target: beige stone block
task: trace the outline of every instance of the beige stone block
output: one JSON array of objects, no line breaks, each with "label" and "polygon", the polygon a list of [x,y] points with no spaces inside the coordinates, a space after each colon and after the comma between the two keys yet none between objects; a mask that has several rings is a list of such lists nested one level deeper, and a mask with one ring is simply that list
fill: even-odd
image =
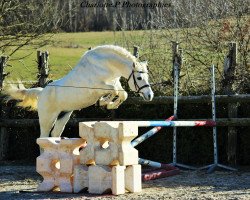
[{"label": "beige stone block", "polygon": [[36,171],[40,173],[52,173],[51,164],[51,163],[46,161],[49,159],[43,156],[39,156],[38,158],[37,156],[36,163]]},{"label": "beige stone block", "polygon": [[89,166],[89,167],[82,165],[77,165],[76,167],[75,165],[74,176],[74,192],[77,193],[84,189],[88,188],[89,193],[96,194],[102,194],[110,190],[112,191],[112,194],[117,195],[126,193],[125,192],[125,167],[123,166],[115,166],[111,168],[107,166]]},{"label": "beige stone block", "polygon": [[120,165],[125,165],[123,166],[132,165],[138,164],[138,151],[134,148],[132,147],[131,142],[138,134],[138,126],[135,124],[131,122],[124,122],[119,124],[119,138],[120,144],[119,155],[119,159]]},{"label": "beige stone block", "polygon": [[44,151],[37,159],[37,163],[36,168],[38,173],[42,176],[44,180],[38,187],[38,191],[51,191],[54,187],[58,186],[62,192],[73,192],[73,178],[72,180],[73,172],[73,167],[80,162],[79,153],[79,147],[84,145],[84,140],[80,138],[65,139],[57,138],[49,137],[51,138],[38,138],[37,141],[40,147],[44,149]]},{"label": "beige stone block", "polygon": [[64,156],[63,160],[61,157],[60,162],[60,173],[63,174],[71,174],[73,172],[73,168],[75,164],[79,164],[74,162],[74,158],[73,157],[71,158],[65,158]]},{"label": "beige stone block", "polygon": [[46,148],[46,153],[51,153],[51,150],[53,153],[54,149],[54,146],[59,144],[61,140],[61,138],[59,137],[49,137],[45,138],[38,138],[37,140],[37,144],[42,148]]},{"label": "beige stone block", "polygon": [[42,183],[38,185],[37,191],[49,191],[53,189],[57,184],[55,180],[57,180],[59,176],[59,171],[56,164],[58,161],[57,147],[59,142],[60,142],[60,138],[40,138],[36,140],[40,147],[44,149],[43,153],[36,159],[37,163],[36,164],[36,170],[43,178],[44,179]]},{"label": "beige stone block", "polygon": [[112,194],[117,195],[126,193],[125,192],[125,175],[124,177],[125,173],[124,174],[125,170],[125,166],[116,166],[112,167]]},{"label": "beige stone block", "polygon": [[141,177],[141,165],[134,165],[126,167],[125,174],[125,187],[128,191],[133,192],[141,192],[142,188]]},{"label": "beige stone block", "polygon": [[80,137],[86,141],[87,143],[86,147],[80,151],[80,163],[85,165],[89,163],[90,160],[95,161],[95,150],[99,145],[98,141],[95,141],[94,132],[93,128],[94,122],[84,122],[79,123],[79,133]]},{"label": "beige stone block", "polygon": [[60,192],[71,193],[73,192],[73,186],[72,179],[68,176],[62,177],[64,176],[60,176],[58,180],[58,185],[56,185],[60,188]]},{"label": "beige stone block", "polygon": [[[119,158],[118,159],[119,153],[118,155],[119,150],[118,129],[118,125],[116,122],[115,125],[113,123],[101,122],[96,122],[93,127],[96,140],[99,141],[99,146],[94,150],[96,150],[95,155],[96,164],[107,165],[108,165],[114,160],[118,160]],[[108,141],[108,146],[105,148],[103,148],[102,143],[103,145],[103,141]]]},{"label": "beige stone block", "polygon": [[42,177],[44,177],[44,181],[38,185],[37,190],[38,191],[50,191],[58,185],[54,183],[56,182],[55,181],[53,177],[51,176],[48,177],[44,176]]},{"label": "beige stone block", "polygon": [[88,189],[89,193],[96,194],[102,194],[108,190],[112,188],[112,177],[111,168],[107,166],[89,166],[88,172],[89,178],[89,187]]},{"label": "beige stone block", "polygon": [[[80,159],[81,164],[86,164],[90,160],[94,160],[97,165],[110,165],[114,160],[118,160],[120,165],[131,165],[138,164],[138,151],[132,147],[131,142],[138,134],[138,126],[132,122],[124,122],[114,121],[110,122],[84,122],[80,123],[80,127],[79,131],[81,137],[87,141],[87,147],[81,151]],[[102,147],[107,146],[104,148]]]},{"label": "beige stone block", "polygon": [[89,186],[88,168],[87,166],[81,165],[76,165],[74,168],[74,193],[77,193],[83,190],[88,188]]}]

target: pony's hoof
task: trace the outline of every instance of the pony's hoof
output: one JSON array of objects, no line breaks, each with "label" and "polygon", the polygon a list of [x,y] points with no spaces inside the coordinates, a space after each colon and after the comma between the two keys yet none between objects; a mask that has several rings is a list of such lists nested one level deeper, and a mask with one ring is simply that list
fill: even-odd
[{"label": "pony's hoof", "polygon": [[108,104],[109,103],[103,100],[99,100],[98,105],[99,106],[104,106]]},{"label": "pony's hoof", "polygon": [[118,109],[116,108],[120,107],[115,105],[115,107],[113,104],[108,104],[107,107],[107,109],[111,110],[114,109]]}]

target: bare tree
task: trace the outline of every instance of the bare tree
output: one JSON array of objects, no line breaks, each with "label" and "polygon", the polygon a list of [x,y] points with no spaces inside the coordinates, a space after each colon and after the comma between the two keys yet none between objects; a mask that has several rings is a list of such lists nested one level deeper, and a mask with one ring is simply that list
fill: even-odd
[{"label": "bare tree", "polygon": [[10,56],[12,55],[21,48],[28,45],[35,47],[45,45],[49,39],[48,36],[44,38],[44,34],[50,32],[54,31],[60,21],[57,19],[55,19],[54,12],[54,5],[58,6],[58,2],[51,0],[46,0],[42,2],[38,2],[34,0],[29,1],[17,0],[6,0],[0,2],[0,54],[7,54]]}]

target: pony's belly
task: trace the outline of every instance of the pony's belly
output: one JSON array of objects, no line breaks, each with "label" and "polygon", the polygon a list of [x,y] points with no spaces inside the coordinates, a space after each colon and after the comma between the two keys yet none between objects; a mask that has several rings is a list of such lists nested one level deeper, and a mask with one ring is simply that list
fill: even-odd
[{"label": "pony's belly", "polygon": [[60,99],[58,102],[60,102],[60,103],[59,107],[62,109],[67,110],[65,111],[78,110],[84,108],[85,108],[92,105],[96,103],[100,97],[100,95],[94,94],[90,92],[85,92],[83,93],[79,92],[75,92],[73,93],[69,93]]},{"label": "pony's belly", "polygon": [[53,112],[69,111],[82,109],[92,105],[96,103],[97,101],[102,95],[95,91],[83,89],[76,88],[74,89],[70,88],[50,87],[46,87],[42,93],[38,100],[38,108]]}]

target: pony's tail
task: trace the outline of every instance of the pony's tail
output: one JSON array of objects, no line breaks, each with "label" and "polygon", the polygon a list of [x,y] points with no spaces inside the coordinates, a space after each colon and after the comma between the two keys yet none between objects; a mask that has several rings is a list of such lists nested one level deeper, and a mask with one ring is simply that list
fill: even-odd
[{"label": "pony's tail", "polygon": [[17,106],[28,108],[31,110],[37,110],[37,106],[38,98],[40,94],[43,89],[39,87],[37,88],[26,89],[23,84],[13,85],[14,84],[9,84],[7,88],[4,88],[3,94],[7,96],[5,99],[7,103],[10,100],[14,99],[15,100],[19,100],[19,103],[18,101]]}]

